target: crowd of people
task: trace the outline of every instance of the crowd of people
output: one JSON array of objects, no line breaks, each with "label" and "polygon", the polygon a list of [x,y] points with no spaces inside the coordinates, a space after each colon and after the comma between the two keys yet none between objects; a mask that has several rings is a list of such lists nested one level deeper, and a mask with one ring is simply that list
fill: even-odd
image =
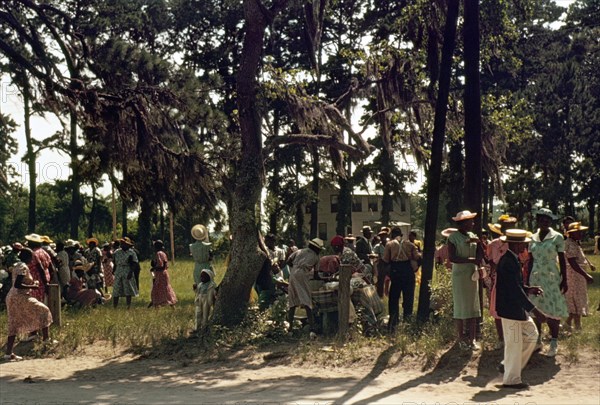
[{"label": "crowd of people", "polygon": [[[504,373],[504,385],[519,388],[526,386],[521,380],[521,370],[533,352],[543,350],[542,325],[549,325],[550,343],[545,355],[557,356],[560,327],[576,331],[581,330],[582,317],[589,315],[587,285],[594,281],[588,271],[596,270],[586,258],[580,244],[588,228],[571,217],[564,218],[561,232],[551,228],[557,217],[548,208],[540,208],[535,214],[537,229],[534,233],[519,229],[516,218],[504,213],[478,236],[473,232],[475,213],[463,210],[452,217],[456,227],[443,230],[444,243],[436,250],[434,258],[438,268],[451,273],[453,317],[456,325],[457,344],[465,350],[478,350],[485,297],[496,327],[499,348],[504,347],[504,361],[499,367]],[[416,288],[422,257],[422,244],[414,230],[404,236],[400,227],[383,227],[375,233],[370,226],[364,226],[360,236],[336,235],[329,242],[333,254],[322,256],[326,242],[318,238],[310,240],[305,248],[299,249],[293,240],[278,247],[276,235],[265,235],[263,248],[267,258],[254,283],[260,308],[265,310],[281,295],[287,296],[289,330],[293,328],[297,307],[304,308],[311,337],[319,333],[314,321],[315,309],[319,304],[312,281],[319,280],[330,289],[343,264],[351,268],[352,285],[360,291],[358,300],[375,320],[382,313],[384,297],[388,299],[388,332],[393,333],[400,322],[411,322]],[[53,319],[47,305],[49,283],[59,284],[63,304],[81,307],[103,305],[111,300],[115,309],[123,296],[128,309],[139,291],[139,256],[131,239],[126,237],[101,246],[95,237],[86,239],[86,247],[73,239],[55,243],[47,236],[29,234],[23,243],[15,242],[5,254],[4,261],[11,269],[12,287],[6,299],[9,331],[5,360],[19,360],[12,350],[17,334],[27,334],[29,339],[49,340],[48,329]],[[193,287],[195,294],[195,329],[201,331],[208,326],[218,289],[216,285],[208,229],[202,225],[195,225],[190,232],[194,242],[189,245],[189,252],[194,262]],[[151,263],[153,283],[149,307],[176,306],[177,297],[170,283],[167,255],[162,240],[153,241],[154,253]]]}]

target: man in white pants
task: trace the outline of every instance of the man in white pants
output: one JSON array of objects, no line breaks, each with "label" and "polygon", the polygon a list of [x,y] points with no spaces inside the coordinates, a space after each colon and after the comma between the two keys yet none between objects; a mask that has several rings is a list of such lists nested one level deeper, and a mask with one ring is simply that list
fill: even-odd
[{"label": "man in white pants", "polygon": [[502,242],[507,243],[509,249],[499,262],[497,266],[496,310],[502,322],[504,342],[504,359],[500,369],[504,371],[503,388],[526,389],[530,386],[521,380],[521,372],[529,360],[535,348],[538,336],[538,331],[529,313],[533,313],[542,322],[545,318],[545,314],[536,308],[528,298],[528,294],[540,295],[544,291],[539,287],[532,287],[523,285],[522,271],[518,256],[527,246],[530,241],[525,230],[509,229],[501,238]]}]

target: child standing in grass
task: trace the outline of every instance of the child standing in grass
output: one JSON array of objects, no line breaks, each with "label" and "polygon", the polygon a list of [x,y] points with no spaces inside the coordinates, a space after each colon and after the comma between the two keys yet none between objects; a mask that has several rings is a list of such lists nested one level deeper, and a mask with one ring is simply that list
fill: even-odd
[{"label": "child standing in grass", "polygon": [[212,311],[215,302],[217,287],[214,281],[214,274],[212,270],[208,269],[202,269],[200,275],[200,281],[199,285],[193,284],[196,292],[195,302],[195,330],[200,331],[206,329],[210,315]]}]

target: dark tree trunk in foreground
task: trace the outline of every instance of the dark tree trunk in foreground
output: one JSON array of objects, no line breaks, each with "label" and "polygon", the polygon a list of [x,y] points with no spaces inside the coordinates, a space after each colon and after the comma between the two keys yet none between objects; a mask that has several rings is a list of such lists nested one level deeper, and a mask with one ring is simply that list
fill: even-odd
[{"label": "dark tree trunk in foreground", "polygon": [[481,119],[480,83],[479,62],[480,43],[479,32],[479,0],[465,0],[464,7],[464,33],[465,89],[464,95],[465,113],[465,199],[466,208],[478,214],[475,220],[475,230],[477,234],[481,234],[482,224],[481,212],[482,198],[482,152]]},{"label": "dark tree trunk in foreground", "polygon": [[97,207],[97,197],[96,186],[94,182],[93,181],[91,185],[92,189],[92,203],[88,222],[87,237],[92,237],[94,233],[95,227],[95,223]]},{"label": "dark tree trunk in foreground", "polygon": [[336,219],[336,233],[339,235],[346,235],[347,227],[351,225],[352,205],[352,196],[351,189],[348,179],[340,177],[338,182],[339,186],[339,190]]},{"label": "dark tree trunk in foreground", "polygon": [[78,239],[79,225],[79,221],[82,209],[80,189],[80,172],[79,167],[80,163],[78,159],[77,130],[77,115],[73,110],[70,114],[70,132],[69,153],[71,157],[71,168],[72,172],[71,179],[71,200],[70,223],[70,237],[76,240]]},{"label": "dark tree trunk in foreground", "polygon": [[429,167],[427,183],[427,205],[424,235],[424,255],[422,267],[422,277],[420,287],[418,309],[418,320],[427,321],[430,311],[430,283],[433,271],[438,211],[439,205],[441,170],[446,121],[446,116],[452,68],[452,57],[454,51],[459,4],[459,0],[448,0],[448,7],[442,52],[438,96],[436,104],[432,146],[431,162]]},{"label": "dark tree trunk in foreground", "polygon": [[140,214],[138,220],[138,239],[136,242],[136,246],[140,254],[142,260],[148,259],[151,255],[151,220],[153,208],[153,204],[146,197],[141,200]]},{"label": "dark tree trunk in foreground", "polygon": [[286,1],[275,1],[270,12],[262,8],[260,3],[254,0],[244,0],[245,34],[242,51],[241,64],[236,77],[237,91],[237,101],[242,142],[240,161],[238,167],[231,216],[233,239],[231,249],[231,259],[222,283],[215,307],[213,322],[227,326],[237,325],[244,317],[252,286],[265,259],[265,254],[258,246],[258,222],[255,209],[263,186],[263,164],[261,130],[261,119],[257,101],[257,74],[262,55],[265,30],[269,23],[266,14],[273,16],[285,5]]},{"label": "dark tree trunk in foreground", "polygon": [[121,219],[122,227],[122,237],[127,236],[128,231],[127,220],[127,202],[124,200],[122,200],[122,215]]},{"label": "dark tree trunk in foreground", "polygon": [[318,234],[318,215],[319,201],[318,197],[320,185],[319,178],[320,180],[320,168],[319,155],[316,146],[312,152],[312,157],[313,161],[312,163],[313,175],[312,184],[311,186],[313,195],[310,204],[310,210],[311,214],[310,221],[310,234],[309,239],[317,238]]},{"label": "dark tree trunk in foreground", "polygon": [[32,139],[30,122],[31,112],[30,108],[31,100],[31,91],[27,75],[23,74],[23,87],[22,91],[24,107],[24,129],[25,133],[27,150],[26,155],[26,161],[28,166],[29,176],[29,195],[28,220],[27,229],[29,233],[35,232],[36,224],[36,207],[37,193],[36,182],[37,178],[36,161],[36,156],[33,147],[33,139]]},{"label": "dark tree trunk in foreground", "polygon": [[595,220],[596,204],[596,200],[593,198],[589,198],[588,201],[587,205],[589,217],[589,229],[588,234],[592,237],[594,236],[595,226],[596,228]]}]

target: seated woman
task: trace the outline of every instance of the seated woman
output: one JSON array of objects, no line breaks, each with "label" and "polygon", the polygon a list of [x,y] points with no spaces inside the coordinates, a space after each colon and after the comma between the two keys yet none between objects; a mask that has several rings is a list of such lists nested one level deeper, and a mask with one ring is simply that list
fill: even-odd
[{"label": "seated woman", "polygon": [[70,281],[65,294],[65,298],[68,304],[81,307],[92,306],[99,304],[103,304],[105,300],[97,289],[89,288],[85,288],[86,284],[84,275],[86,267],[81,261],[77,260],[74,264],[73,269],[73,276]]}]

